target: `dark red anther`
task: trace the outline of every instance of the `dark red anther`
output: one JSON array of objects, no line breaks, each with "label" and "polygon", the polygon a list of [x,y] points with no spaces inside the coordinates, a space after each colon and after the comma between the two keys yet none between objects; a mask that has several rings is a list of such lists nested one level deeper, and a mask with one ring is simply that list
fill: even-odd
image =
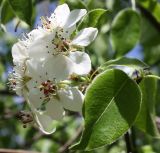
[{"label": "dark red anther", "polygon": [[13,82],[13,85],[16,86],[16,82]]},{"label": "dark red anther", "polygon": [[42,84],[44,87],[48,85],[49,84],[45,81],[46,82],[42,82]]},{"label": "dark red anther", "polygon": [[44,89],[44,91],[43,91],[45,96],[48,96],[49,92],[49,90]]}]

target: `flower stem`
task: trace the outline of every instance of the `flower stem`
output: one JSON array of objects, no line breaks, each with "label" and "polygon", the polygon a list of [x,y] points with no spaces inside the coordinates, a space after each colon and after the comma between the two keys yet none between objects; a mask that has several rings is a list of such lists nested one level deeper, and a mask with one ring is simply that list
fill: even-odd
[{"label": "flower stem", "polygon": [[96,74],[97,72],[98,74],[99,68],[98,68],[91,74],[90,79],[90,81],[92,81]]}]

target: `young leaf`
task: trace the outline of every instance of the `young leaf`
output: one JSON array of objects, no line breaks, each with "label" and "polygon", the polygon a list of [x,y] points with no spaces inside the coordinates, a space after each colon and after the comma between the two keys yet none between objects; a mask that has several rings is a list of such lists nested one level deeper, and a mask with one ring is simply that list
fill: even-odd
[{"label": "young leaf", "polygon": [[85,126],[82,137],[79,143],[75,145],[72,149],[87,150],[91,150],[102,146],[108,144],[112,143],[125,133],[133,124],[138,113],[140,108],[141,98],[141,93],[139,88],[137,84],[131,79],[123,71],[116,69],[112,69],[104,72],[99,75],[95,78],[93,82],[87,90],[83,110],[83,114],[85,121]]},{"label": "young leaf", "polygon": [[1,23],[4,24],[5,24],[11,20],[15,17],[14,13],[8,1],[9,0],[5,0],[2,2],[1,15]]},{"label": "young leaf", "polygon": [[31,25],[32,11],[32,0],[8,0],[8,1],[12,8],[16,16],[20,18],[20,19],[24,21],[28,24]]},{"label": "young leaf", "polygon": [[101,65],[99,69],[102,70],[104,70],[118,66],[124,66],[136,69],[143,68],[148,68],[149,66],[143,62],[135,58],[132,58],[122,57],[115,60],[112,60],[108,61],[102,65]]},{"label": "young leaf", "polygon": [[97,24],[101,16],[105,13],[106,13],[107,10],[103,9],[95,9],[93,10],[92,10],[89,12],[88,13],[83,19],[78,26],[78,30],[80,30],[84,28],[85,27],[96,27]]},{"label": "young leaf", "polygon": [[155,102],[157,86],[157,78],[151,77],[149,76],[148,78],[147,76],[141,81],[140,86],[142,93],[142,101],[140,113],[139,113],[136,121],[135,124],[137,127],[146,133],[154,137],[160,137],[160,134],[158,130],[156,125],[155,106]]},{"label": "young leaf", "polygon": [[136,45],[139,40],[140,34],[140,18],[139,14],[135,11],[131,9],[123,9],[125,10],[120,11],[113,21],[111,31],[111,41],[113,49],[116,51],[117,56],[123,55],[129,51]]}]

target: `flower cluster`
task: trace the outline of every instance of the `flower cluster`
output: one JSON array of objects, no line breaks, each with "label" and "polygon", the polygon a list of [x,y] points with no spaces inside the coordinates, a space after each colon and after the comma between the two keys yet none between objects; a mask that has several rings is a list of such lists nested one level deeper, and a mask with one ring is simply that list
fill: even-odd
[{"label": "flower cluster", "polygon": [[14,67],[14,71],[10,74],[9,78],[10,86],[18,95],[24,96],[30,107],[34,115],[34,119],[41,130],[42,131],[47,134],[51,133],[55,131],[55,125],[53,124],[55,120],[61,120],[65,113],[65,109],[73,111],[81,112],[83,99],[84,97],[82,93],[78,88],[79,82],[75,83],[76,78],[80,78],[85,76],[90,73],[91,67],[91,63],[90,58],[87,53],[84,52],[84,47],[90,44],[94,40],[98,33],[97,29],[91,27],[83,29],[76,34],[76,23],[87,13],[85,9],[78,9],[71,11],[66,3],[57,7],[54,12],[50,17],[41,17],[42,26],[40,26],[29,33],[24,35],[23,39],[14,44],[12,48],[12,52]]}]

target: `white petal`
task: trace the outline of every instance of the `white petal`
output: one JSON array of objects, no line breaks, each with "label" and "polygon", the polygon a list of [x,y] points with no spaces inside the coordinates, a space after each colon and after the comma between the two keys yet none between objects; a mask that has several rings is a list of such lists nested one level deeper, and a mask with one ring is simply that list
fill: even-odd
[{"label": "white petal", "polygon": [[31,60],[27,60],[26,63],[26,67],[27,67],[26,71],[26,75],[31,77],[32,78],[36,81],[42,80],[40,81],[45,81],[47,78],[45,74],[45,71],[43,67],[43,61],[36,59],[29,59]]},{"label": "white petal", "polygon": [[70,88],[68,89],[59,91],[60,100],[62,103],[64,108],[72,111],[76,111],[81,112],[82,110],[82,106],[84,98],[84,95],[76,88]]},{"label": "white petal", "polygon": [[97,28],[95,28],[89,27],[91,28],[86,28],[81,30],[78,34],[73,40],[71,43],[71,44],[81,46],[88,46],[96,37],[98,33],[98,32]]},{"label": "white petal", "polygon": [[39,113],[35,111],[34,114],[35,112],[35,119],[41,131],[45,134],[51,134],[55,132],[56,130],[56,128],[54,122],[56,122],[49,117],[49,116],[42,114]]},{"label": "white petal", "polygon": [[[64,115],[64,111],[62,105],[62,103],[57,99],[53,98],[45,104],[46,110],[44,111],[45,115],[46,115],[50,117],[54,120],[60,120],[62,119]],[[27,92],[27,97],[29,104],[31,104],[37,112],[39,108],[40,108],[42,103],[45,98],[44,94],[37,88],[34,88],[30,87],[29,90],[28,94]]]},{"label": "white petal", "polygon": [[86,9],[76,9],[72,11],[71,12],[68,17],[67,20],[67,21],[64,26],[65,28],[69,28],[76,24],[87,12]]},{"label": "white petal", "polygon": [[45,60],[44,66],[44,70],[46,70],[49,79],[52,80],[56,79],[56,81],[63,80],[67,79],[69,75],[73,73],[74,66],[72,61],[66,56],[59,54],[60,55],[52,56],[50,57]]},{"label": "white petal", "polygon": [[29,85],[27,86],[31,88],[29,88],[29,90],[28,95],[27,95],[29,103],[33,105],[33,107],[37,110],[40,108],[44,98],[44,95],[42,94],[43,93],[38,90],[40,89],[34,88],[31,87]]},{"label": "white petal", "polygon": [[12,50],[12,54],[13,60],[19,61],[17,60],[23,60],[27,58],[28,56],[28,54],[25,46],[23,41],[21,41],[17,42],[17,43],[13,45]]},{"label": "white petal", "polygon": [[46,113],[44,113],[52,118],[52,119],[57,120],[62,120],[64,115],[64,111],[62,105],[63,104],[59,101],[55,99],[53,99],[49,101],[46,105]]},{"label": "white petal", "polygon": [[56,128],[54,124],[53,124],[54,122],[50,117],[45,114],[39,113],[37,110],[37,109],[30,100],[31,99],[27,99],[29,98],[28,95],[27,91],[25,91],[24,94],[24,96],[30,108],[34,115],[34,118],[39,128],[42,132],[46,134],[50,134],[54,132],[55,132]]},{"label": "white petal", "polygon": [[32,112],[33,112],[34,116],[34,118],[39,128],[42,132],[46,134],[50,134],[54,132],[55,132],[56,129],[55,124],[56,121],[52,120],[50,117],[45,114],[39,113],[37,110],[37,109],[30,100],[28,96],[28,93],[26,92],[24,92],[24,96],[30,107]]},{"label": "white petal", "polygon": [[30,38],[32,42],[33,41],[45,36],[46,34],[47,36],[47,31],[46,31],[40,27],[37,29],[32,30],[30,33],[28,33],[29,40]]},{"label": "white petal", "polygon": [[55,21],[57,25],[61,27],[63,27],[63,26],[67,19],[70,13],[70,10],[67,4],[63,4],[61,5],[60,5],[56,8],[54,12],[51,16],[50,18],[51,22],[53,22],[54,25],[55,23]]},{"label": "white petal", "polygon": [[84,75],[88,74],[91,70],[91,61],[89,55],[86,53],[78,51],[74,52],[71,52],[68,57],[70,58],[73,63],[74,61],[74,73],[78,74],[79,75]]},{"label": "white petal", "polygon": [[14,59],[13,63],[14,61],[14,69],[15,73],[21,76],[24,76],[24,67],[25,65],[24,64],[25,60],[19,59],[21,60],[17,60],[15,61]]},{"label": "white petal", "polygon": [[55,33],[51,33],[49,34],[44,36],[39,38],[39,39],[36,40],[31,43],[28,48],[28,53],[30,58],[40,59],[41,58],[45,58],[51,54],[49,53],[52,53],[54,49],[54,45],[52,43],[53,38],[55,37]]}]

